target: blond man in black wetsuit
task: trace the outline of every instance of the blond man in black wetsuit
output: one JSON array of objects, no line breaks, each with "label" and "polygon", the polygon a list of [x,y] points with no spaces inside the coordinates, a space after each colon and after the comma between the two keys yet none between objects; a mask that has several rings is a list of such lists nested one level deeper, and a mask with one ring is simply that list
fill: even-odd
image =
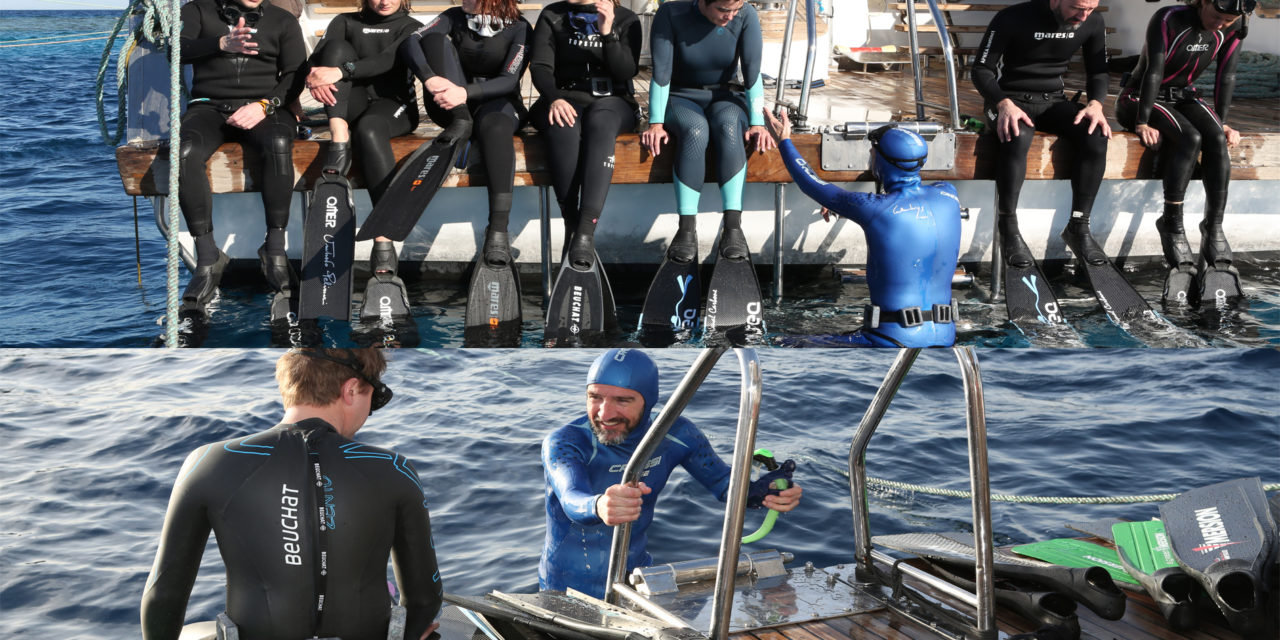
[{"label": "blond man in black wetsuit", "polygon": [[226,611],[243,640],[270,638],[336,637],[345,640],[385,640],[393,604],[385,580],[387,558],[393,558],[401,605],[407,609],[405,639],[425,639],[434,628],[443,594],[423,491],[413,465],[400,454],[351,440],[369,416],[389,400],[392,392],[378,379],[385,368],[384,354],[374,349],[291,350],[277,361],[276,376],[286,410],[280,424],[266,431],[200,447],[188,456],[175,483],[154,565],[142,597],[143,640],[176,640],[181,632],[186,606],[210,530],[215,533],[226,568]]}]

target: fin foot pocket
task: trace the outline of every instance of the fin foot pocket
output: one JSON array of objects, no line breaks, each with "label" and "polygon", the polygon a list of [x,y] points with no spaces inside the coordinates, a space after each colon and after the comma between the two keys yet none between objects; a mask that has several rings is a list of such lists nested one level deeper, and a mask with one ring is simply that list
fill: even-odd
[{"label": "fin foot pocket", "polygon": [[1062,238],[1078,258],[1091,265],[1101,265],[1106,263],[1108,259],[1105,253],[1091,234],[1087,222],[1072,221],[1066,226],[1061,234]]},{"label": "fin foot pocket", "polygon": [[482,253],[486,264],[495,268],[507,267],[512,261],[511,252],[509,244],[509,234],[505,232],[493,231],[486,228],[485,237]]},{"label": "fin foot pocket", "polygon": [[265,244],[259,248],[258,253],[262,271],[269,287],[276,292],[285,292],[298,291],[298,277],[292,268],[288,258],[285,254],[273,254],[268,252]]},{"label": "fin foot pocket", "polygon": [[182,295],[183,302],[193,306],[202,308],[212,300],[225,270],[230,261],[229,256],[219,249],[217,258],[213,264],[204,266],[197,266],[194,270],[191,278]]},{"label": "fin foot pocket", "polygon": [[750,251],[741,228],[727,228],[723,230],[721,239],[720,256],[726,259],[733,260],[741,260],[750,258]]},{"label": "fin foot pocket", "polygon": [[698,245],[696,231],[688,230],[678,230],[667,250],[667,257],[673,261],[682,264],[688,264],[696,260]]},{"label": "fin foot pocket", "polygon": [[1200,225],[1201,237],[1199,276],[1201,301],[1214,300],[1224,304],[1228,299],[1242,297],[1238,271],[1233,264],[1233,253],[1220,225],[1206,225],[1203,221]]}]

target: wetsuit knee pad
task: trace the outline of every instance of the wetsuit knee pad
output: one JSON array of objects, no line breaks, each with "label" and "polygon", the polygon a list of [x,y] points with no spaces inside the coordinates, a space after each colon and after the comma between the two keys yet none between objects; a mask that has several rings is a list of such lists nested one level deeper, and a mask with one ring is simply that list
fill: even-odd
[{"label": "wetsuit knee pad", "polygon": [[272,135],[267,138],[263,153],[264,159],[268,164],[267,170],[276,175],[289,174],[293,169],[292,146],[293,138],[280,135]]},{"label": "wetsuit knee pad", "polygon": [[318,51],[316,66],[339,67],[342,63],[358,60],[358,54],[350,43],[344,40],[322,40],[323,44]]},{"label": "wetsuit knee pad", "polygon": [[658,399],[659,389],[658,370],[656,364],[645,352],[632,349],[611,349],[597,357],[588,371],[586,384],[605,384],[635,391],[641,394],[645,404],[641,417],[647,417]]}]

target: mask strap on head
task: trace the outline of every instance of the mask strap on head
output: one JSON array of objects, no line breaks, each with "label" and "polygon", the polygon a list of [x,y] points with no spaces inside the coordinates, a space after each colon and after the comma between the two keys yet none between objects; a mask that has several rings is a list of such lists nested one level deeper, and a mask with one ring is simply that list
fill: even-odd
[{"label": "mask strap on head", "polygon": [[925,164],[927,156],[912,158],[898,158],[887,154],[880,145],[881,140],[889,131],[899,128],[895,125],[891,124],[886,124],[874,130],[868,134],[868,139],[871,143],[873,150],[881,157],[894,166],[904,171],[918,171]]},{"label": "mask strap on head", "polygon": [[348,350],[348,358],[337,358],[322,350],[313,350],[295,349],[291,352],[308,357],[341,365],[355,372],[358,378],[370,385],[373,389],[370,406],[370,414],[386,405],[393,398],[393,392],[386,384],[366,374],[360,361]]}]

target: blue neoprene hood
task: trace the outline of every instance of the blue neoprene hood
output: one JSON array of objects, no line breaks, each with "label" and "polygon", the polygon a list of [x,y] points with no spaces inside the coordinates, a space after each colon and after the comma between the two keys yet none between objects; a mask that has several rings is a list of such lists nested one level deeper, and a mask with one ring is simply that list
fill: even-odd
[{"label": "blue neoprene hood", "polygon": [[644,400],[643,420],[647,424],[652,409],[657,402],[659,391],[658,370],[653,360],[642,351],[630,349],[610,349],[599,356],[593,363],[587,375],[586,384],[604,384],[632,390],[640,393]]}]

